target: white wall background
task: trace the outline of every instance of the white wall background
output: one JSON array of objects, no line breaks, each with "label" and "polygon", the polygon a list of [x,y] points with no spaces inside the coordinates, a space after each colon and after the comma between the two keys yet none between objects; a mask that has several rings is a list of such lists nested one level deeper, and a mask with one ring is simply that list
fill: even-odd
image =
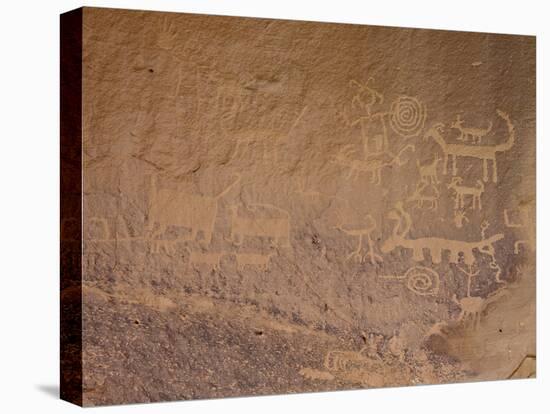
[{"label": "white wall background", "polygon": [[[9,413],[29,412],[42,414],[76,412],[78,408],[57,399],[58,369],[58,286],[58,225],[59,123],[58,14],[80,6],[82,2],[69,0],[37,1],[12,0],[3,2],[0,14],[0,331],[0,412]],[[100,1],[88,0],[85,5],[293,19],[537,35],[538,177],[538,251],[540,260],[538,270],[538,379],[530,380],[401,388],[300,395],[170,403],[102,408],[105,412],[188,413],[275,413],[300,411],[320,413],[349,412],[394,413],[486,413],[548,412],[550,390],[548,312],[550,260],[544,260],[550,244],[549,193],[544,182],[550,179],[550,144],[545,138],[545,116],[550,108],[548,82],[550,47],[547,1],[415,0],[334,0],[330,1],[288,0],[156,0],[116,0]]]}]

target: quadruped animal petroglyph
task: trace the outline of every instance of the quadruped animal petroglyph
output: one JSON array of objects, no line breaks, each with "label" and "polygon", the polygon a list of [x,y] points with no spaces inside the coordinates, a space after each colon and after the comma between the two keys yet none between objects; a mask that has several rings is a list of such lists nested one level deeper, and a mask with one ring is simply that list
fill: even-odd
[{"label": "quadruped animal petroglyph", "polygon": [[235,254],[237,269],[241,271],[245,270],[247,267],[256,268],[265,271],[269,270],[270,259],[276,254],[272,252],[266,254],[258,253],[251,253],[239,252]]},{"label": "quadruped animal petroglyph", "polygon": [[451,125],[451,129],[456,129],[460,132],[460,136],[456,139],[460,141],[466,142],[470,140],[474,143],[481,143],[482,138],[488,134],[491,130],[493,125],[491,120],[486,129],[481,128],[463,127],[464,121],[458,114],[455,120]]},{"label": "quadruped animal petroglyph", "polygon": [[438,164],[442,159],[437,156],[435,156],[432,162],[428,164],[421,165],[419,160],[417,158],[416,164],[419,171],[421,181],[428,182],[432,184],[439,184],[439,181],[437,172],[437,168]]},{"label": "quadruped animal petroglyph", "polygon": [[415,190],[412,195],[407,198],[406,201],[416,203],[415,207],[419,209],[426,208],[433,210],[437,210],[439,205],[440,193],[437,187],[433,184],[431,184],[427,181],[421,180],[417,185]]},{"label": "quadruped animal petroglyph", "polygon": [[[64,349],[61,395],[87,406],[136,403],[195,398],[229,398],[238,396],[466,382],[535,375],[534,361],[518,368],[525,355],[535,355],[536,214],[536,38],[525,36],[326,23],[83,7],[63,15],[62,78],[61,189],[60,218],[62,342],[83,340]],[[18,224],[23,238],[33,238],[33,231]]]},{"label": "quadruped animal petroglyph", "polygon": [[404,210],[402,202],[398,202],[393,210],[388,215],[389,219],[396,221],[391,235],[383,243],[381,247],[382,253],[389,253],[399,247],[413,250],[413,261],[420,262],[424,260],[424,248],[429,251],[433,263],[441,263],[442,258],[442,254],[445,250],[450,252],[449,263],[458,263],[460,254],[463,254],[465,263],[469,265],[473,264],[475,260],[474,250],[490,255],[494,253],[494,244],[504,238],[504,234],[496,234],[487,238],[483,237],[477,241],[467,241],[447,239],[439,237],[425,237],[413,239],[408,237],[412,224],[411,216]]},{"label": "quadruped animal petroglyph", "polygon": [[231,233],[229,241],[237,245],[242,245],[244,237],[255,237],[268,238],[272,240],[273,244],[283,247],[291,247],[290,240],[290,216],[289,212],[274,205],[255,203],[248,206],[255,211],[259,208],[261,208],[277,212],[282,216],[278,217],[263,217],[258,215],[253,217],[243,217],[239,215],[239,206],[235,204],[230,206],[231,214]]},{"label": "quadruped animal petroglyph", "polygon": [[467,196],[471,196],[472,200],[472,208],[476,210],[476,204],[478,211],[482,209],[481,197],[485,190],[484,183],[478,179],[475,187],[466,186],[462,185],[463,179],[457,176],[452,178],[451,183],[447,185],[447,188],[453,190],[455,194],[455,210],[463,209],[465,205],[465,200]]},{"label": "quadruped animal petroglyph", "polygon": [[[162,236],[168,226],[180,226],[191,230],[190,240],[195,240],[199,232],[203,232],[203,240],[207,245],[211,242],[216,218],[218,213],[218,200],[225,195],[238,184],[241,178],[239,174],[235,174],[233,182],[224,189],[214,196],[208,196],[179,192],[166,188],[159,188],[157,176],[153,176],[151,182],[151,196],[148,223],[149,231],[153,244],[157,243],[157,237]],[[155,230],[155,225],[159,226]],[[155,248],[152,250],[159,250]]]},{"label": "quadruped animal petroglyph", "polygon": [[487,182],[489,178],[488,171],[488,162],[492,162],[492,181],[496,184],[498,180],[497,169],[497,162],[496,157],[498,153],[506,152],[512,148],[515,142],[516,137],[515,128],[508,114],[500,110],[496,110],[498,116],[504,120],[506,124],[508,132],[508,137],[504,143],[496,145],[478,145],[456,144],[449,144],[443,136],[444,124],[439,122],[433,125],[426,133],[424,139],[433,139],[440,147],[444,154],[444,159],[443,174],[447,174],[449,157],[452,161],[452,168],[451,172],[454,177],[458,174],[457,162],[457,158],[474,158],[483,161],[483,181]]},{"label": "quadruped animal petroglyph", "polygon": [[408,161],[401,158],[407,150],[415,152],[415,146],[411,144],[406,144],[396,155],[389,150],[378,154],[369,156],[364,160],[351,158],[354,151],[352,145],[347,145],[341,149],[339,153],[332,159],[332,162],[349,169],[346,179],[357,178],[362,173],[371,173],[371,182],[377,185],[382,184],[382,170],[387,167],[396,166],[404,166]]}]

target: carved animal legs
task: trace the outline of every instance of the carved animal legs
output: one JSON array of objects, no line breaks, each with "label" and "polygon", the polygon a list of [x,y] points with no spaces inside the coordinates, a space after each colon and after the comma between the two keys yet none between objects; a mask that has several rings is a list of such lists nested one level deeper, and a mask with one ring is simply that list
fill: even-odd
[{"label": "carved animal legs", "polygon": [[452,155],[452,175],[455,176],[457,175],[457,157],[456,155]]},{"label": "carved animal legs", "polygon": [[371,238],[369,233],[367,236],[368,251],[365,256],[369,256],[370,257],[370,261],[372,265],[376,265],[376,262],[383,262],[383,258],[381,256],[374,252],[374,248],[372,239]]},{"label": "carved animal legs", "polygon": [[359,236],[359,241],[357,249],[355,250],[346,257],[346,261],[350,260],[350,259],[354,258],[358,259],[361,264],[364,260],[360,253],[362,248],[362,235]]}]

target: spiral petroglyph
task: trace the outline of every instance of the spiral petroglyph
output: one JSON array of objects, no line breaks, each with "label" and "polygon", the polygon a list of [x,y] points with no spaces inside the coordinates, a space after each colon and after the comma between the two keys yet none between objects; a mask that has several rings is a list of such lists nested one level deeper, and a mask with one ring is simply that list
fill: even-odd
[{"label": "spiral petroglyph", "polygon": [[395,100],[391,105],[390,118],[390,125],[395,132],[405,138],[417,136],[421,131],[423,129],[426,117],[426,106],[413,97],[402,96]]},{"label": "spiral petroglyph", "polygon": [[439,289],[439,276],[434,270],[420,266],[415,266],[408,270],[405,275],[407,279],[407,287],[416,294],[423,295],[432,295],[437,293]]}]

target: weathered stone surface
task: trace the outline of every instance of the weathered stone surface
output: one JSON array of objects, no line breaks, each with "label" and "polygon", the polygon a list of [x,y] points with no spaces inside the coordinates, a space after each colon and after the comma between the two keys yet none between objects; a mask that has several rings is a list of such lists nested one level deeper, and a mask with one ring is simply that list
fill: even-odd
[{"label": "weathered stone surface", "polygon": [[[166,13],[83,8],[82,39],[82,286],[82,373],[83,405],[94,405],[528,377],[535,376],[535,41],[533,37]],[[61,224],[69,229],[77,217],[64,216]]]}]

